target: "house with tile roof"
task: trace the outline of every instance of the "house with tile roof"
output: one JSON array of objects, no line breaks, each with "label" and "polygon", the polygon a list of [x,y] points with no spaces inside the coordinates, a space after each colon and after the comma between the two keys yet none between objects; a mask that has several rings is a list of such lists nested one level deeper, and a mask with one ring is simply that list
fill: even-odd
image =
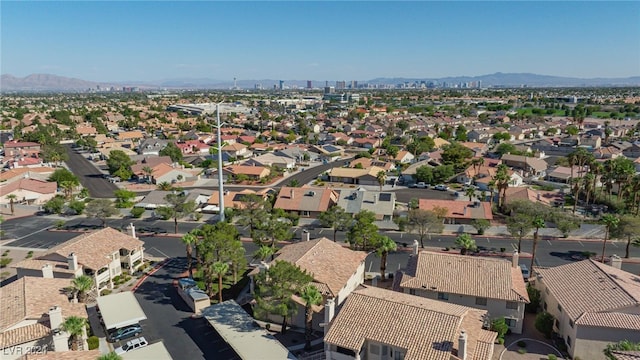
[{"label": "house with tile roof", "polygon": [[[262,199],[266,199],[269,193],[273,192],[273,189],[267,188],[256,191],[249,189],[244,189],[239,191],[224,189],[224,204],[226,208],[243,209],[247,208],[247,197],[251,195],[255,195]],[[202,212],[217,213],[219,210],[219,191],[213,190],[206,204],[202,208]]]},{"label": "house with tile roof", "polygon": [[[354,251],[324,237],[317,239],[286,245],[275,254],[275,259],[269,263],[274,265],[276,261],[285,261],[295,265],[311,274],[313,278],[312,283],[321,293],[324,299],[332,299],[337,307],[341,305],[355,289],[364,283],[365,263],[367,253],[360,251]],[[298,313],[290,322],[293,326],[305,327],[304,302],[300,299],[293,298],[300,306]],[[265,268],[264,264],[249,273],[251,280],[251,287],[253,291],[253,277]],[[314,329],[321,330],[320,321],[313,321]],[[322,308],[317,310],[319,319],[325,317]],[[276,322],[282,321],[273,315],[270,319]],[[266,267],[271,266],[266,263]]]},{"label": "house with tile roof", "polygon": [[366,287],[356,290],[351,294],[335,317],[326,319],[330,326],[324,339],[326,359],[339,360],[356,359],[453,360],[492,360],[494,343],[497,334],[484,328],[488,311],[454,304],[444,304],[439,301],[430,299],[373,287]]},{"label": "house with tile roof", "polygon": [[0,173],[0,184],[6,184],[28,178],[38,180],[45,181],[53,174],[56,169],[51,167],[37,167],[35,168],[21,168],[11,169],[1,172]]},{"label": "house with tile roof", "polygon": [[0,204],[6,204],[10,203],[10,199],[7,198],[7,195],[16,195],[16,200],[15,201],[23,204],[34,205],[43,204],[54,197],[57,192],[57,183],[28,178],[24,178],[10,183],[0,185],[0,194],[3,194],[0,198]]},{"label": "house with tile roof", "polygon": [[294,187],[282,187],[277,195],[273,208],[282,209],[289,213],[295,213],[302,217],[313,218],[317,218],[319,214],[326,211],[337,203],[338,199],[338,193],[332,189],[326,188]]},{"label": "house with tile roof", "polygon": [[229,165],[222,169],[224,179],[240,179],[245,178],[251,180],[259,180],[265,177],[269,176],[270,172],[269,168],[262,166]]},{"label": "house with tile roof", "polygon": [[[74,300],[64,290],[72,285],[70,279],[63,279],[26,276],[12,282],[0,288],[0,302],[2,306],[0,313],[0,348],[2,352],[2,359],[17,359],[27,353],[29,349],[46,349],[51,352],[69,352],[68,340],[70,336],[66,333],[57,331],[65,317],[76,316],[83,318],[88,318],[85,305]],[[86,341],[86,332],[82,337]]]},{"label": "house with tile roof", "polygon": [[530,303],[524,280],[518,264],[518,256],[516,252],[511,260],[438,253],[425,251],[418,252],[417,241],[414,245],[414,254],[409,258],[406,269],[398,274],[394,280],[394,288],[402,292],[439,301],[485,310],[491,319],[504,317],[507,324],[512,332],[520,334],[523,327],[525,304]]},{"label": "house with tile roof", "polygon": [[574,358],[589,360],[603,359],[602,352],[606,345],[624,340],[640,343],[640,276],[620,270],[621,259],[614,255],[610,266],[590,259],[550,268],[534,268],[533,284],[541,293],[541,302],[543,309],[555,317],[554,330],[565,341],[569,354]]},{"label": "house with tile roof", "polygon": [[134,271],[142,265],[144,258],[143,247],[144,243],[135,236],[135,228],[130,227],[131,235],[124,233],[112,228],[108,227],[99,230],[79,235],[50,249],[42,255],[32,258],[23,260],[13,265],[16,269],[18,278],[26,276],[56,278],[74,278],[84,274],[93,277],[98,291],[108,288],[113,289],[113,278],[122,274],[123,270]]},{"label": "house with tile roof", "polygon": [[452,224],[469,224],[478,219],[493,220],[493,216],[489,202],[448,200],[426,199],[419,199],[418,204],[418,208],[422,210],[433,211],[437,208],[443,208],[447,209],[447,213],[444,217],[445,223]]},{"label": "house with tile roof", "polygon": [[533,157],[529,157],[521,155],[504,154],[501,158],[503,163],[513,168],[518,169],[523,171],[523,176],[528,177],[545,177],[548,166],[547,162],[545,160]]}]

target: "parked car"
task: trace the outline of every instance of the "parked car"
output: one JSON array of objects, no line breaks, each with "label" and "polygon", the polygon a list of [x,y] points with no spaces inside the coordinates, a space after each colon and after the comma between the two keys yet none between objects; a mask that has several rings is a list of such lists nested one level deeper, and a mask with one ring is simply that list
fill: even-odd
[{"label": "parked car", "polygon": [[523,264],[518,266],[520,267],[523,277],[523,278],[526,282],[529,279],[530,275],[530,273],[528,267],[525,265]]},{"label": "parked car", "polygon": [[127,326],[116,330],[110,333],[108,337],[109,341],[114,342],[137,336],[142,332],[142,328],[138,323],[133,325]]},{"label": "parked car", "polygon": [[424,182],[419,182],[416,184],[416,188],[420,188],[425,189],[423,188],[428,188],[428,185]]},{"label": "parked car", "polygon": [[146,346],[148,345],[148,343],[144,337],[140,337],[129,341],[124,345],[120,347],[119,347],[114,350],[116,354],[122,354],[126,352],[132,351]]},{"label": "parked car", "polygon": [[449,187],[443,184],[439,184],[435,186],[434,189],[437,190],[441,191],[445,191],[449,190]]}]

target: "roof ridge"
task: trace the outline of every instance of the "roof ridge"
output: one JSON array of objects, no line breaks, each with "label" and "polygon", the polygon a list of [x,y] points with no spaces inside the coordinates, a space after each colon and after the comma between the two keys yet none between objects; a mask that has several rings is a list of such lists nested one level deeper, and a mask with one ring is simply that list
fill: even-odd
[{"label": "roof ridge", "polygon": [[[442,303],[443,307],[433,308],[427,308],[412,304],[396,300],[392,297],[387,297],[383,298],[360,292],[357,291],[352,294],[356,294],[370,298],[387,301],[408,306],[414,308],[433,312],[453,317],[461,318],[465,316],[468,312],[471,309],[463,305],[452,304],[448,303]],[[447,306],[447,305],[457,307],[465,308],[464,314],[460,316],[438,310],[440,309]],[[417,300],[429,302],[436,301],[432,299],[421,297],[417,297],[416,301]],[[401,292],[397,292],[390,290],[386,290],[388,291],[403,295],[412,296]],[[364,285],[365,289],[372,289],[372,287],[368,287]]]}]

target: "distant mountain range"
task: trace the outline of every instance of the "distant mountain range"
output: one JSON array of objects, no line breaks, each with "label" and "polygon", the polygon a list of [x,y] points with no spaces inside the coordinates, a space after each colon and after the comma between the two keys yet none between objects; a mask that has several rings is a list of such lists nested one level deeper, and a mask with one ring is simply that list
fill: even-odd
[{"label": "distant mountain range", "polygon": [[[99,86],[103,89],[113,87],[120,88],[124,86],[150,89],[229,89],[235,86],[246,89],[253,89],[258,84],[264,89],[271,89],[279,84],[279,80],[266,79],[258,80],[242,80],[234,81],[203,78],[180,78],[155,81],[132,81],[105,83],[65,77],[49,74],[34,74],[21,78],[6,74],[2,74],[0,81],[0,91],[85,91],[89,89],[95,90]],[[622,86],[640,86],[640,76],[621,78],[592,78],[588,79],[542,75],[527,73],[495,73],[481,76],[464,76],[440,78],[377,78],[363,81],[358,79],[358,84],[391,85],[419,82],[428,82],[453,84],[477,82],[481,82],[482,87],[595,87]],[[285,87],[294,87],[303,88],[307,86],[307,80],[283,80]],[[311,80],[315,88],[324,87],[326,80]],[[335,86],[335,80],[328,81],[330,86]]]}]

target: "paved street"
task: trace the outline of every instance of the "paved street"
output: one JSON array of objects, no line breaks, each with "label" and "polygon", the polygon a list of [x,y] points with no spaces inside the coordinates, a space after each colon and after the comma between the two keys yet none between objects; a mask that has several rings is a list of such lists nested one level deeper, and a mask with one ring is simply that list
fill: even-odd
[{"label": "paved street", "polygon": [[186,266],[185,258],[178,258],[171,261],[144,281],[140,287],[135,291],[135,295],[148,319],[142,322],[144,336],[152,343],[164,339],[164,344],[171,355],[175,359],[240,359],[235,353],[211,327],[204,318],[191,318],[192,313],[189,308],[179,296],[172,283],[173,279],[183,273]]},{"label": "paved street", "polygon": [[69,159],[66,163],[69,168],[78,178],[83,187],[87,188],[91,197],[98,198],[114,198],[114,190],[118,190],[117,186],[103,178],[103,174],[88,160],[81,154],[71,147],[71,144],[67,144],[66,147]]}]

